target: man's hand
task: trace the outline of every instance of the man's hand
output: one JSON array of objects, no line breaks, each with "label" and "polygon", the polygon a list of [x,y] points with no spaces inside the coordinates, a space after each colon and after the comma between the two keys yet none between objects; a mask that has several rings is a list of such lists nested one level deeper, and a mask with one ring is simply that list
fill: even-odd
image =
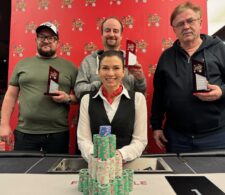
[{"label": "man's hand", "polygon": [[64,103],[68,102],[69,98],[69,96],[66,92],[62,91],[54,91],[54,93],[58,94],[56,96],[52,96],[52,98],[55,102],[60,103]]},{"label": "man's hand", "polygon": [[10,126],[11,125],[0,125],[0,141],[6,142],[9,146],[12,142],[12,130]]},{"label": "man's hand", "polygon": [[166,143],[168,142],[164,135],[163,130],[154,130],[153,133],[153,137],[156,143],[156,144],[161,150],[165,150],[165,143]]},{"label": "man's hand", "polygon": [[197,92],[192,94],[200,99],[200,100],[205,101],[214,101],[220,99],[222,95],[222,91],[220,87],[216,85],[212,85],[208,84],[207,86],[209,90],[209,92]]},{"label": "man's hand", "polygon": [[144,78],[144,75],[143,70],[141,64],[137,64],[133,66],[128,66],[129,73],[133,75],[136,79],[140,79]]}]

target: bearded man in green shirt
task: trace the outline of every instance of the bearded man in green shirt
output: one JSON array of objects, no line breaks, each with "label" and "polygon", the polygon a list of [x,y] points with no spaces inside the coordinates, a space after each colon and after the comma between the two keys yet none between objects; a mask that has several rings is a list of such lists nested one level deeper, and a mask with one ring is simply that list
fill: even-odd
[{"label": "bearded man in green shirt", "polygon": [[[68,116],[70,103],[76,103],[76,99],[73,90],[77,74],[77,69],[73,63],[57,56],[56,52],[59,45],[59,36],[58,31],[55,25],[49,22],[45,22],[36,29],[36,34],[37,56],[32,57],[21,60],[16,66],[13,72],[2,106],[1,115],[0,136],[1,140],[5,140],[6,142],[10,142],[12,135],[12,130],[10,126],[10,119],[16,103],[19,99],[19,112],[18,123],[14,133],[15,141],[14,150],[33,151],[43,151],[47,153],[68,153],[69,139],[69,135]],[[49,72],[50,67],[58,72],[58,90],[54,91],[54,96],[49,95],[45,95],[48,84]]]}]

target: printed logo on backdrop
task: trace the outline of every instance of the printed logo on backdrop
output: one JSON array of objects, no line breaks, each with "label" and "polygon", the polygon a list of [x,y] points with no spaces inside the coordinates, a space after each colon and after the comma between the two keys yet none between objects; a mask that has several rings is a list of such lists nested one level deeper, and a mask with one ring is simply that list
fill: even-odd
[{"label": "printed logo on backdrop", "polygon": [[35,23],[33,22],[28,22],[27,24],[26,22],[25,29],[25,33],[30,33],[35,34],[35,31],[37,27]]},{"label": "printed logo on backdrop", "polygon": [[124,26],[129,28],[132,29],[134,25],[134,18],[132,16],[128,15],[129,16],[124,16],[121,18],[122,22],[122,23]]},{"label": "printed logo on backdrop", "polygon": [[61,8],[72,8],[72,5],[74,0],[62,0],[62,3]]},{"label": "printed logo on backdrop", "polygon": [[150,77],[155,73],[156,67],[158,65],[153,66],[155,65],[149,64],[148,67],[148,77]]},{"label": "printed logo on backdrop", "polygon": [[101,18],[97,18],[97,22],[96,29],[99,30],[100,30],[100,29],[102,25],[102,23],[105,19],[105,17]]},{"label": "printed logo on backdrop", "polygon": [[25,12],[26,10],[27,5],[26,4],[25,0],[17,0],[16,3],[16,11],[20,11]]},{"label": "printed logo on backdrop", "polygon": [[85,2],[85,6],[90,6],[95,7],[96,5],[96,0],[85,0],[86,4]]},{"label": "printed logo on backdrop", "polygon": [[163,38],[162,41],[162,51],[163,51],[172,46],[174,41],[173,42],[172,38],[167,38],[169,39]]},{"label": "printed logo on backdrop", "polygon": [[72,116],[72,118],[70,127],[73,128],[78,124],[78,115],[74,115],[76,116]]},{"label": "printed logo on backdrop", "polygon": [[92,42],[88,42],[90,43],[86,43],[84,47],[84,52],[85,56],[87,54],[93,53],[96,49],[97,48],[95,44]]},{"label": "printed logo on backdrop", "polygon": [[60,55],[64,55],[63,54],[67,56],[70,56],[71,55],[72,45],[68,43],[64,43],[66,44],[61,44],[60,51]]},{"label": "printed logo on backdrop", "polygon": [[138,51],[142,51],[140,52],[145,53],[147,52],[147,47],[148,45],[147,41],[143,40],[138,41],[138,40],[135,41]]},{"label": "printed logo on backdrop", "polygon": [[49,0],[39,0],[39,2],[38,9],[41,10],[48,10],[49,4]]},{"label": "printed logo on backdrop", "polygon": [[19,57],[23,57],[24,47],[23,48],[21,44],[17,45],[14,45],[13,48],[13,57],[17,57],[15,56]]},{"label": "printed logo on backdrop", "polygon": [[151,27],[149,26],[154,26],[159,27],[160,23],[160,16],[159,18],[158,14],[148,14],[148,26]]},{"label": "printed logo on backdrop", "polygon": [[110,0],[110,5],[114,4],[121,5],[122,1],[123,0]]},{"label": "printed logo on backdrop", "polygon": [[84,22],[79,18],[77,19],[73,19],[72,22],[72,31],[76,31],[75,30],[79,31],[83,31]]}]

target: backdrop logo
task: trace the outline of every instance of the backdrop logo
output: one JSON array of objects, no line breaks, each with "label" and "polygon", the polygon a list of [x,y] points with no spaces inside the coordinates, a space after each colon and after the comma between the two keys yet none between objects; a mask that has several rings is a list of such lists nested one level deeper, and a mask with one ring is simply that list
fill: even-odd
[{"label": "backdrop logo", "polygon": [[34,22],[30,22],[26,24],[25,29],[25,33],[28,33],[29,32],[34,34],[36,29],[36,26]]},{"label": "backdrop logo", "polygon": [[85,6],[90,6],[95,7],[96,5],[96,0],[85,0],[86,4],[85,2]]},{"label": "backdrop logo", "polygon": [[14,45],[13,48],[13,55],[14,57],[18,56],[19,57],[23,57],[24,47],[23,49],[22,45]]},{"label": "backdrop logo", "polygon": [[170,38],[167,39],[163,38],[162,41],[162,51],[163,51],[168,48],[172,46],[173,44],[173,40]]},{"label": "backdrop logo", "polygon": [[25,0],[17,0],[16,3],[16,11],[21,11],[25,12],[26,10],[27,5],[26,4]]},{"label": "backdrop logo", "polygon": [[127,17],[123,16],[122,18],[122,22],[124,25],[125,26],[129,28],[133,28],[134,22],[134,18],[132,16],[128,15]]},{"label": "backdrop logo", "polygon": [[84,23],[80,18],[76,19],[73,19],[72,24],[72,31],[76,30],[81,31],[83,31],[83,27]]},{"label": "backdrop logo", "polygon": [[155,72],[156,68],[157,67],[151,64],[149,64],[148,67],[148,77],[151,77]]},{"label": "backdrop logo", "polygon": [[78,115],[74,115],[76,116],[73,116],[71,122],[71,126],[69,127],[74,128],[78,123]]},{"label": "backdrop logo", "polygon": [[60,50],[60,55],[66,54],[64,55],[70,56],[71,54],[72,45],[68,43],[64,44],[62,44]]},{"label": "backdrop logo", "polygon": [[92,42],[88,43],[86,43],[84,49],[84,54],[91,53],[96,49],[96,45]]},{"label": "backdrop logo", "polygon": [[110,0],[110,5],[112,5],[114,3],[118,5],[120,5],[122,2],[122,0]]},{"label": "backdrop logo", "polygon": [[148,45],[146,41],[144,40],[137,41],[139,40],[135,41],[137,47],[142,53],[146,53],[147,51],[147,47]]},{"label": "backdrop logo", "polygon": [[153,14],[148,14],[148,26],[154,26],[159,27],[160,21],[160,16],[159,18],[158,14],[155,14],[151,15]]},{"label": "backdrop logo", "polygon": [[44,10],[48,10],[49,2],[49,0],[39,0],[39,4],[38,8],[39,10],[43,9]]},{"label": "backdrop logo", "polygon": [[101,28],[102,24],[102,23],[105,19],[105,17],[101,18],[97,18],[97,25],[96,29],[99,30]]},{"label": "backdrop logo", "polygon": [[61,8],[72,8],[72,5],[74,0],[62,0],[62,3]]}]

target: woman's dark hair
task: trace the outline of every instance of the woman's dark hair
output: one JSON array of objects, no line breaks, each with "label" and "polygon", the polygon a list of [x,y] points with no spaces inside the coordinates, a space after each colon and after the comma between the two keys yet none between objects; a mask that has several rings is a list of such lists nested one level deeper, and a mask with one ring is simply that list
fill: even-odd
[{"label": "woman's dark hair", "polygon": [[123,69],[125,64],[124,63],[124,55],[122,51],[110,50],[106,50],[108,51],[104,51],[99,57],[99,68],[100,70],[100,65],[102,60],[106,57],[110,57],[115,56],[119,58],[120,59],[121,59],[123,67]]}]

